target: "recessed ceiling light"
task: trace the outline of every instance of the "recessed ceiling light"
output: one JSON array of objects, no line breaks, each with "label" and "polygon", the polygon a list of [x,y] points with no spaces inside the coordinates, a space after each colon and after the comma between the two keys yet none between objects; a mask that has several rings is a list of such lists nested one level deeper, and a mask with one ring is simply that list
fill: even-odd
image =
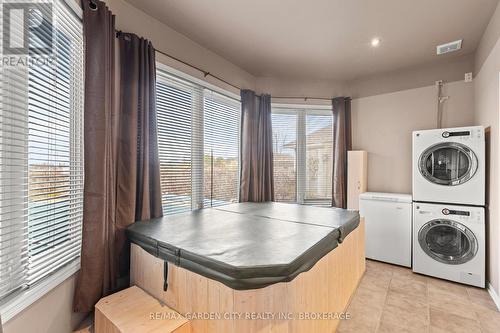
[{"label": "recessed ceiling light", "polygon": [[378,47],[380,45],[380,41],[382,41],[378,38],[373,38],[371,41],[371,46],[374,47]]}]

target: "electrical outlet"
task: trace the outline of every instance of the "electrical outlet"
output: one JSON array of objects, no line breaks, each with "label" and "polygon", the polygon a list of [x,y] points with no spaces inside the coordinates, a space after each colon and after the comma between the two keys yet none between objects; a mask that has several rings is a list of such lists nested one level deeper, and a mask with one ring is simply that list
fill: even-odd
[{"label": "electrical outlet", "polygon": [[465,73],[465,76],[464,81],[467,82],[472,82],[473,76],[472,77],[472,72],[468,72],[470,73]]}]

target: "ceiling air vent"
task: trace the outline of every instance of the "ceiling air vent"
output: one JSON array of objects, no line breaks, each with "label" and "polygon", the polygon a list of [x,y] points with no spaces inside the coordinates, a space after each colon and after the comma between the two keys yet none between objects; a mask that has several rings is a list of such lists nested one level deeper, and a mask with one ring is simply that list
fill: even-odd
[{"label": "ceiling air vent", "polygon": [[459,40],[440,45],[437,46],[437,55],[439,55],[447,53],[456,51],[461,49],[462,45],[462,40]]}]

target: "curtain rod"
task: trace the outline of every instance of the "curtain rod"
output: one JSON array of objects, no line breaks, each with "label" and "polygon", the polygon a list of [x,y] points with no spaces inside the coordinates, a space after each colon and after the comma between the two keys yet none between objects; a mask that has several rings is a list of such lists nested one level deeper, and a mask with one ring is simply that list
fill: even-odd
[{"label": "curtain rod", "polygon": [[326,100],[331,101],[332,99],[333,98],[325,97],[312,97],[304,96],[306,97],[298,96],[271,96],[272,98],[279,99],[303,99],[304,101],[311,100]]},{"label": "curtain rod", "polygon": [[[238,90],[243,90],[242,88],[236,85],[229,82],[228,81],[197,66],[187,62],[170,54],[160,50],[156,48],[154,48],[156,52],[194,69],[202,73],[203,73],[204,77],[210,76]],[[305,101],[310,100],[326,100],[330,101],[333,99],[329,97],[319,97],[297,96],[271,96],[271,98],[280,99],[301,99]],[[116,38],[123,32],[121,30],[116,30]]]},{"label": "curtain rod", "polygon": [[169,54],[155,48],[155,51],[163,55],[183,64],[190,67],[203,73],[204,77],[210,76],[234,88],[238,90],[242,90],[242,88],[233,84],[218,76],[209,72],[210,71],[206,71],[199,67],[195,65],[193,65],[187,62]]}]

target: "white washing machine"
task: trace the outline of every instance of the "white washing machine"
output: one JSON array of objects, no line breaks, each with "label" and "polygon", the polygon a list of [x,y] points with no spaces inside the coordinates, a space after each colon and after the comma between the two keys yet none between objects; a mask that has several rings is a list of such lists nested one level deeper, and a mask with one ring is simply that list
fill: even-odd
[{"label": "white washing machine", "polygon": [[484,127],[480,126],[470,127],[428,130],[417,131],[413,132],[413,200],[421,202],[440,202],[485,206],[485,142]]},{"label": "white washing machine", "polygon": [[458,282],[484,288],[485,284],[485,215],[483,207],[442,204],[414,203],[413,208],[413,271],[419,273]]}]

